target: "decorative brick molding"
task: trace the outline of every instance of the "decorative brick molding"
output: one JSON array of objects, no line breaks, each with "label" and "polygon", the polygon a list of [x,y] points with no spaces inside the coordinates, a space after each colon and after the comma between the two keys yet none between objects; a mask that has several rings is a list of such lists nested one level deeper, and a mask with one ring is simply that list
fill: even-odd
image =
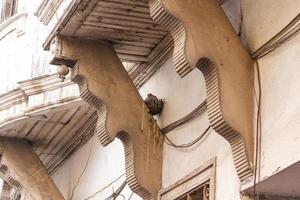
[{"label": "decorative brick molding", "polygon": [[222,115],[220,96],[219,88],[219,84],[218,71],[215,65],[208,59],[202,57],[197,64],[198,69],[202,72],[205,79],[206,84],[207,98],[207,110],[210,123],[214,130],[227,140],[231,146],[234,161],[238,176],[241,180],[245,180],[252,176],[252,170],[249,163],[247,155],[245,143],[243,137],[227,123]]},{"label": "decorative brick molding", "polygon": [[62,37],[57,37],[54,43],[55,47],[53,49],[54,57],[51,63],[57,65],[65,64],[71,68],[71,79],[79,85],[81,98],[97,109],[98,115],[98,119],[96,127],[96,133],[102,145],[107,145],[116,138],[119,138],[123,143],[125,151],[126,173],[126,179],[128,184],[132,190],[146,200],[155,198],[161,186],[162,150],[163,138],[157,125],[147,109],[142,99],[112,47],[109,45],[100,41]]},{"label": "decorative brick molding", "polygon": [[185,50],[186,34],[185,28],[182,22],[177,18],[166,10],[160,0],[152,0],[150,3],[150,13],[154,21],[155,21],[167,29],[172,35],[174,44],[173,57],[174,66],[176,71],[179,75],[179,76],[183,77],[191,71],[194,69],[191,66],[188,62],[185,54]]},{"label": "decorative brick molding", "polygon": [[235,165],[240,180],[244,181],[252,176],[253,151],[254,135],[254,106],[253,87],[254,79],[252,67],[252,60],[244,48],[222,9],[218,0],[187,1],[175,0],[152,0],[150,3],[150,11],[152,18],[171,32],[174,42],[173,62],[176,70],[179,76],[183,77],[196,67],[200,69],[203,74],[205,79],[208,98],[207,103],[210,123],[214,130],[228,141],[231,146]]}]

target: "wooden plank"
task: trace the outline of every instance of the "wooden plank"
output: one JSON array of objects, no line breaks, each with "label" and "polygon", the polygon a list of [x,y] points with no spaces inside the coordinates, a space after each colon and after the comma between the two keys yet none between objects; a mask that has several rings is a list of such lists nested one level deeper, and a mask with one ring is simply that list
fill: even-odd
[{"label": "wooden plank", "polygon": [[89,21],[88,20],[83,23],[83,24],[102,28],[107,28],[112,29],[115,31],[130,31],[134,33],[139,34],[147,35],[147,37],[156,38],[162,38],[166,33],[167,32],[156,30],[154,30],[143,28],[134,27],[130,26],[126,26],[119,24],[113,24],[101,22]]},{"label": "wooden plank", "polygon": [[84,25],[76,32],[76,36],[87,37],[92,37],[106,40],[117,39],[119,40],[136,41],[148,43],[156,44],[161,40],[158,38],[153,38],[145,37],[145,35],[143,34],[134,34],[129,31],[121,31],[117,32],[112,29],[112,30],[100,28],[100,27]]},{"label": "wooden plank", "polygon": [[92,14],[88,17],[87,17],[86,21],[102,23],[109,24],[124,26],[134,27],[137,28],[141,28],[146,29],[159,31],[157,32],[165,35],[167,32],[166,30],[157,24],[152,22],[153,23],[147,23],[130,20],[125,19],[126,15],[124,18],[122,15],[118,15],[119,17],[120,18],[115,18],[113,14],[112,17],[105,17],[99,16],[103,14],[102,13],[98,15],[99,14],[90,13]]},{"label": "wooden plank", "polygon": [[[51,152],[53,154],[57,154],[59,149],[68,142],[69,138],[83,125],[88,119],[94,111],[94,110],[89,107],[91,106],[87,106],[83,107],[80,107],[80,109],[70,122],[70,123],[62,127],[56,134],[52,136],[50,141],[49,142],[46,147],[41,149],[40,152],[43,153]],[[49,162],[49,158],[44,160],[47,162],[48,160]],[[42,154],[41,157],[43,156]]]},{"label": "wooden plank", "polygon": [[[43,153],[48,152],[52,152],[47,150],[49,149],[46,149],[51,145],[53,141],[57,136],[58,135],[63,131],[69,131],[70,127],[74,128],[77,124],[77,122],[80,122],[81,117],[83,117],[86,113],[86,108],[84,107],[79,107],[79,108],[75,114],[73,115],[72,120],[67,124],[65,125],[59,124],[62,125],[57,131],[55,129],[50,135],[47,139],[47,143],[37,151],[39,155],[39,152]],[[58,119],[60,120],[63,118],[61,117]]]},{"label": "wooden plank", "polygon": [[[148,19],[138,17],[134,16],[130,16],[122,14],[113,13],[105,12],[105,10],[102,11],[104,12],[98,12],[96,11],[91,13],[90,16],[98,17],[109,18],[122,20],[126,20],[130,21],[146,23],[147,24],[156,24],[157,26],[161,26],[159,25],[151,19],[150,18]],[[163,27],[160,28],[164,29]]]},{"label": "wooden plank", "polygon": [[139,47],[154,48],[155,46],[155,44],[153,43],[149,43],[136,41],[120,40],[114,39],[109,40],[111,41],[113,45],[120,44],[126,45],[130,45]]},{"label": "wooden plank", "polygon": [[151,19],[150,15],[146,13],[142,13],[136,12],[132,10],[128,10],[119,8],[113,8],[102,6],[100,7],[95,7],[93,11],[94,12],[106,13],[129,16],[136,17],[144,19]]},{"label": "wooden plank", "polygon": [[143,1],[139,0],[108,0],[111,2],[119,3],[127,5],[137,6],[149,8],[148,1],[148,0]]},{"label": "wooden plank", "polygon": [[145,58],[146,61],[148,59],[146,58],[148,54],[149,53],[144,52],[140,52],[140,51],[134,49],[128,50],[120,49],[116,48],[115,50],[117,53],[118,54],[128,55],[133,56],[131,55],[140,56],[146,57]]},{"label": "wooden plank", "polygon": [[115,44],[111,45],[116,49],[123,50],[134,51],[132,52],[136,51],[140,52],[144,54],[149,55],[150,52],[151,54],[151,48],[144,47],[140,47],[135,45],[131,45],[123,44],[117,43],[119,44]]},{"label": "wooden plank", "polygon": [[97,3],[96,7],[107,7],[121,9],[133,11],[139,13],[144,13],[149,15],[150,16],[149,12],[149,8],[145,7],[138,6],[126,4],[123,4],[115,2],[105,1],[102,0]]}]

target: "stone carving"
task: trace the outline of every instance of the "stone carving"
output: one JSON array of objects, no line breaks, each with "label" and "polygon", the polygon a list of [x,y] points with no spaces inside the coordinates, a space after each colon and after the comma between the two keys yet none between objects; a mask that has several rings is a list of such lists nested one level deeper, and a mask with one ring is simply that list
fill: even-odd
[{"label": "stone carving", "polygon": [[210,122],[215,131],[226,139],[230,143],[237,172],[241,181],[248,179],[252,174],[251,166],[253,161],[253,119],[254,109],[253,98],[253,87],[254,79],[251,58],[243,47],[239,39],[219,4],[218,0],[203,0],[199,1],[189,0],[184,1],[178,0],[152,0],[150,3],[150,11],[153,19],[163,26],[172,33],[174,44],[173,60],[176,71],[182,77],[189,73],[192,69],[197,68],[202,71],[205,79],[208,98],[207,103]]},{"label": "stone carving", "polygon": [[147,108],[124,67],[111,46],[103,42],[99,41],[83,39],[74,39],[66,37],[57,37],[54,43],[55,47],[53,52],[54,56],[52,64],[59,65],[63,64],[71,68],[71,80],[75,82],[79,85],[82,99],[97,109],[98,113],[98,120],[96,129],[96,133],[101,144],[105,146],[111,142],[117,137],[122,141],[125,150],[126,172],[126,179],[128,184],[133,191],[145,199],[151,199],[156,197],[161,185],[162,150],[163,138],[157,125],[152,117],[148,112]]}]

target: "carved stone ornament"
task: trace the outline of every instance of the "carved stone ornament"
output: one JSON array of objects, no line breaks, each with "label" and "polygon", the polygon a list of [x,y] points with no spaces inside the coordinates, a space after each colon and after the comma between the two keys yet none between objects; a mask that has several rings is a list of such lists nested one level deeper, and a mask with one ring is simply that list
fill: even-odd
[{"label": "carved stone ornament", "polygon": [[124,67],[111,46],[103,42],[94,40],[82,39],[77,39],[65,37],[58,37],[54,39],[53,49],[54,57],[51,63],[57,65],[63,64],[71,68],[71,80],[75,82],[79,85],[82,99],[96,108],[98,113],[98,120],[96,129],[96,133],[101,144],[105,146],[111,142],[117,137],[122,141],[125,150],[126,172],[126,179],[128,184],[133,191],[145,199],[155,199],[161,186],[162,150],[163,138],[159,128],[147,109],[142,99]]},{"label": "carved stone ornament", "polygon": [[175,68],[178,74],[183,77],[196,67],[203,73],[206,83],[208,112],[210,123],[214,130],[228,141],[231,145],[233,157],[237,173],[242,182],[252,176],[253,150],[253,122],[254,116],[253,87],[254,79],[252,65],[252,60],[243,46],[217,0],[150,0],[150,12],[154,20],[171,32],[174,42],[173,60]]}]

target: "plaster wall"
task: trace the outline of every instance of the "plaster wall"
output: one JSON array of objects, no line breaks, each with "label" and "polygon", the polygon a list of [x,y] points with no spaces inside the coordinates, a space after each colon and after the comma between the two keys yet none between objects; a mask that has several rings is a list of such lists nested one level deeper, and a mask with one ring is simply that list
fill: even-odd
[{"label": "plaster wall", "polygon": [[50,67],[49,60],[50,52],[43,51],[42,46],[43,38],[46,33],[45,26],[40,23],[34,14],[41,1],[41,0],[36,1],[20,0],[18,2],[18,11],[17,15],[24,14],[23,16],[15,20],[7,26],[7,20],[0,25],[0,94],[15,88],[18,81],[26,80],[35,77],[53,73],[57,69],[54,67]]},{"label": "plaster wall", "polygon": [[[300,148],[299,144],[300,138],[299,134],[300,128],[300,103],[299,105],[300,75],[300,34],[299,34],[271,53],[259,60],[258,60],[260,68],[262,87],[262,99],[261,112],[262,120],[261,149],[260,180],[263,180],[300,160]],[[300,0],[266,0],[260,1],[242,0],[243,16],[243,36],[246,40],[250,52],[253,52],[270,39],[289,23],[296,15],[300,13]]]},{"label": "plaster wall", "polygon": [[[179,180],[209,160],[215,157],[217,158],[216,179],[216,200],[239,200],[239,181],[234,166],[229,144],[221,137],[212,130],[210,130],[209,134],[200,142],[190,148],[184,149],[177,149],[164,143],[163,178],[163,188],[167,187]],[[141,94],[145,98],[148,93],[154,94],[161,98],[166,102],[162,114],[157,118],[161,128],[183,117],[189,113],[201,103],[206,97],[206,93],[204,83],[204,79],[200,71],[195,70],[182,79],[176,74],[171,60],[169,60],[140,90]],[[168,133],[169,138],[175,143],[180,144],[187,143],[200,136],[209,125],[207,113],[205,111],[196,119]]]},{"label": "plaster wall", "polygon": [[[125,179],[124,172],[125,174],[125,161],[122,143],[117,139],[106,147],[101,146],[96,136],[94,136],[91,140],[72,155],[52,176],[53,179],[56,184],[65,198],[67,200],[103,200],[107,198],[120,187]],[[127,200],[132,193],[127,185],[121,193]],[[134,193],[130,200],[141,200],[141,198]],[[116,200],[123,200],[123,196],[119,196]],[[71,198],[73,189],[74,193],[73,198]]]}]

